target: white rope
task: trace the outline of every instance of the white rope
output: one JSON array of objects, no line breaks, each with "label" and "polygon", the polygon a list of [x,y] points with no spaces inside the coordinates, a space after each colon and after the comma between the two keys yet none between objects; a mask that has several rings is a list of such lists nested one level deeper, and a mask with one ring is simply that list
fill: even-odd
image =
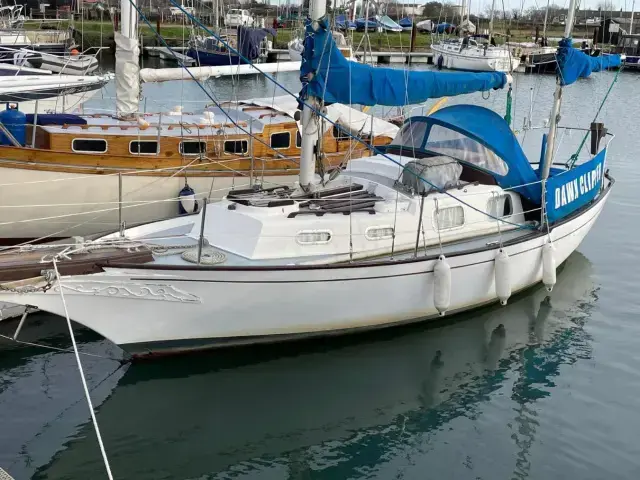
[{"label": "white rope", "polygon": [[109,480],[113,480],[113,477],[101,435],[86,381],[80,358],[67,307],[63,291],[63,287],[57,265],[56,259],[54,257],[53,264],[58,282],[60,295],[64,310],[76,360],[82,383],[85,395],[89,408],[92,420],[96,433],[99,445],[107,473]]}]

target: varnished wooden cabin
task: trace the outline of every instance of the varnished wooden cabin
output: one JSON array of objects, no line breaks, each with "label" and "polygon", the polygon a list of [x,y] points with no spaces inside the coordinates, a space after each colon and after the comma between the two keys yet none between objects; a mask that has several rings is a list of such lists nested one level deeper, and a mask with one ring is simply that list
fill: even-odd
[{"label": "varnished wooden cabin", "polygon": [[[41,170],[90,174],[112,173],[119,171],[135,174],[166,176],[176,175],[176,171],[193,176],[274,176],[298,174],[301,139],[297,123],[287,111],[253,104],[249,101],[224,105],[224,109],[208,108],[202,113],[185,113],[178,110],[163,114],[143,114],[138,121],[124,121],[105,114],[74,116],[39,116],[34,134],[32,125],[27,128],[26,147],[0,145],[0,166]],[[367,148],[328,123],[322,136],[321,150],[326,168],[338,167],[352,157],[369,155]],[[393,138],[393,125],[387,133],[377,136],[373,130],[359,132],[358,136],[376,145],[387,145]]]}]

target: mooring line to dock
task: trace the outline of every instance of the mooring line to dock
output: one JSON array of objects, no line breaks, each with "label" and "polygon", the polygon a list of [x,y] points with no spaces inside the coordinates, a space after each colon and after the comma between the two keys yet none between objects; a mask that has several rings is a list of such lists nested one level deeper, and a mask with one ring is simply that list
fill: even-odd
[{"label": "mooring line to dock", "polygon": [[[28,346],[43,348],[59,352],[68,353],[74,353],[73,349],[62,348],[40,343],[30,342],[19,340],[12,337],[0,334],[0,338],[20,344]],[[110,360],[124,364],[129,362],[129,360],[125,358],[121,359],[114,357],[107,356],[85,352],[78,351],[79,355],[83,355],[97,358]]]},{"label": "mooring line to dock", "polygon": [[96,433],[99,445],[109,480],[113,480],[113,477],[105,448],[103,442],[88,388],[82,366],[68,310],[63,291],[61,280],[55,257],[53,260],[53,265],[56,275],[58,281],[59,291],[64,310],[67,323],[72,342],[73,348],[85,395],[89,408],[92,420]]}]

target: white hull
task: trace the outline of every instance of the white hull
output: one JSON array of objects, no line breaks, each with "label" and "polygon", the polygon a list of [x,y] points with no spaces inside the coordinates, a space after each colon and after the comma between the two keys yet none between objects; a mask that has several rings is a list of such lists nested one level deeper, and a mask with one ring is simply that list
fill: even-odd
[{"label": "white hull", "polygon": [[[107,268],[104,273],[84,276],[63,277],[64,292],[70,317],[133,353],[159,352],[222,345],[284,340],[314,335],[345,333],[362,329],[386,327],[405,322],[438,317],[433,298],[435,257],[393,263],[340,265],[332,267],[302,268],[273,267],[189,269],[156,267],[128,269]],[[497,301],[494,277],[494,261],[499,247],[489,246],[484,250],[450,256],[447,261],[451,267],[451,297],[449,313],[464,311]],[[510,257],[510,283],[513,293],[542,281],[542,248],[548,237],[537,232],[503,248]],[[579,215],[553,228],[550,235],[554,245],[556,262],[559,266],[579,245],[594,224],[609,194],[609,188],[596,203]],[[5,301],[32,305],[59,315],[65,314],[57,285],[44,293],[12,294],[1,295]]]},{"label": "white hull", "polygon": [[41,68],[57,73],[61,73],[69,75],[87,75],[94,72],[99,67],[99,62],[95,56],[87,55],[70,56],[68,55],[57,55],[44,53],[40,53],[40,55],[42,62]]},{"label": "white hull", "polygon": [[302,53],[294,48],[293,48],[290,44],[288,48],[289,54],[289,60],[298,62],[302,60]]},{"label": "white hull", "polygon": [[[10,168],[2,168],[2,178],[0,182],[0,238],[27,239],[50,235],[58,237],[73,235],[83,236],[118,229],[119,180],[117,175],[79,174]],[[123,220],[130,225],[172,217],[178,214],[177,197],[185,182],[184,177],[139,176],[122,176]],[[187,180],[199,197],[210,196],[212,200],[221,199],[232,188],[248,188],[249,178],[219,177],[192,177]],[[263,178],[265,186],[272,184],[287,184],[297,180],[295,175],[277,175]],[[134,206],[145,202],[152,202],[142,206]],[[42,102],[38,109],[42,112]],[[259,176],[256,181],[262,180]]]},{"label": "white hull", "polygon": [[469,47],[459,52],[454,49],[455,43],[453,47],[445,44],[435,44],[431,47],[434,54],[434,63],[439,66],[440,62],[439,57],[442,57],[442,67],[449,69],[475,71],[489,71],[510,72],[516,70],[520,63],[520,58],[510,55],[508,51],[500,48],[490,49],[485,50],[480,47]]}]

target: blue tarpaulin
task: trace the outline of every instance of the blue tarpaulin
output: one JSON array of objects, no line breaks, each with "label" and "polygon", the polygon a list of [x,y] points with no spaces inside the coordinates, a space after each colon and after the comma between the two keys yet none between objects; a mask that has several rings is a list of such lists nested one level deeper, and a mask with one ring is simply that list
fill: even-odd
[{"label": "blue tarpaulin", "polygon": [[546,206],[548,219],[551,223],[570,214],[594,199],[601,189],[605,169],[606,149],[603,149],[599,154],[589,161],[574,168],[552,176],[548,180],[546,186],[547,191]]},{"label": "blue tarpaulin", "polygon": [[507,84],[506,74],[499,72],[470,73],[466,72],[450,73],[427,71],[412,71],[375,67],[350,61],[344,58],[335,44],[325,21],[315,33],[308,23],[301,72],[301,80],[303,84],[302,98],[307,94],[324,99],[325,103],[340,103],[347,104],[401,106],[421,103],[430,99],[502,88]]},{"label": "blue tarpaulin", "polygon": [[250,60],[256,60],[260,55],[260,45],[263,39],[269,34],[275,37],[276,31],[271,28],[259,28],[261,29],[239,26],[237,31],[238,45],[238,50],[242,56]]},{"label": "blue tarpaulin", "polygon": [[557,54],[557,64],[558,74],[562,85],[569,85],[575,82],[579,78],[585,78],[591,75],[592,72],[596,72],[610,68],[620,67],[621,63],[620,55],[601,55],[597,57],[592,57],[577,49],[572,46],[573,42],[571,38],[563,38],[559,44]]}]

